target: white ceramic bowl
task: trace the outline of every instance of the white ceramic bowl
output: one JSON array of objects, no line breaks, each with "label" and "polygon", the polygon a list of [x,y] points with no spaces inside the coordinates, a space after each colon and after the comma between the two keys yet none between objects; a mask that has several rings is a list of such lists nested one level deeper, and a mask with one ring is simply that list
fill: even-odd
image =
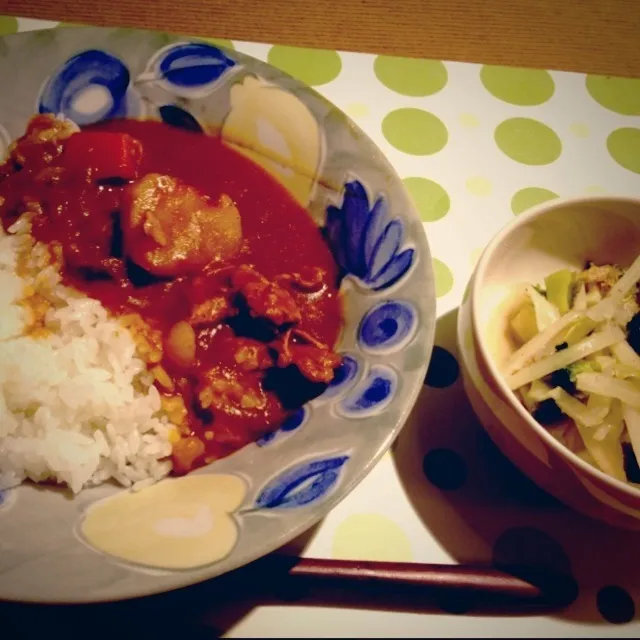
[{"label": "white ceramic bowl", "polygon": [[482,255],[469,286],[458,317],[458,338],[461,352],[464,384],[474,410],[492,438],[503,452],[541,487],[575,509],[600,520],[625,528],[640,529],[640,488],[614,479],[585,462],[556,440],[531,416],[508,387],[497,366],[508,349],[505,328],[509,296],[519,282],[539,283],[550,273],[563,267],[582,268],[588,259],[600,264],[615,263],[628,267],[640,250],[640,199],[591,197],[575,199],[563,199],[543,204],[516,218],[493,239]]}]

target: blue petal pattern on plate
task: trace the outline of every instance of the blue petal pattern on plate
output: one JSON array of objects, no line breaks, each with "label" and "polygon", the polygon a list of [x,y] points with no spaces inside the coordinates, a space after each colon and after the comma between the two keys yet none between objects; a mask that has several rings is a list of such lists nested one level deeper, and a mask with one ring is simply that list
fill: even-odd
[{"label": "blue petal pattern on plate", "polygon": [[343,455],[308,462],[292,467],[270,481],[263,489],[256,501],[256,507],[262,509],[290,509],[308,505],[316,502],[327,495],[336,486],[345,463],[350,459],[348,455]]},{"label": "blue petal pattern on plate", "polygon": [[307,420],[309,416],[309,410],[303,406],[286,419],[277,431],[266,434],[257,440],[256,444],[261,447],[265,446],[279,438],[284,434],[288,434],[299,429]]},{"label": "blue petal pattern on plate", "polygon": [[391,300],[379,303],[369,310],[361,322],[358,333],[358,340],[361,347],[366,351],[377,353],[386,353],[397,350],[407,343],[413,336],[417,328],[417,312],[414,306],[408,302]]},{"label": "blue petal pattern on plate", "polygon": [[[215,46],[204,43],[180,43],[169,47],[161,51],[151,64],[156,80],[162,80],[169,84],[177,94],[182,95],[202,94],[202,89],[211,89],[227,70],[231,69],[236,63]],[[139,79],[145,78],[146,74]]]},{"label": "blue petal pattern on plate", "polygon": [[413,248],[403,248],[403,225],[399,218],[391,219],[389,215],[386,200],[381,195],[370,208],[368,194],[360,181],[353,181],[345,184],[341,207],[328,206],[325,231],[336,260],[342,269],[343,275],[352,274],[376,292],[390,287],[406,274],[413,263],[415,252]]},{"label": "blue petal pattern on plate", "polygon": [[335,398],[348,390],[356,383],[362,372],[363,366],[359,359],[351,355],[343,355],[343,360],[341,364],[335,371],[334,378],[325,391],[318,397],[311,402],[315,403],[320,403]]},{"label": "blue petal pattern on plate", "polygon": [[3,490],[1,491],[0,492],[0,509],[7,504],[9,495],[9,491],[7,490]]},{"label": "blue petal pattern on plate", "polygon": [[194,116],[193,116],[187,111],[176,105],[162,105],[158,110],[163,121],[168,124],[175,127],[180,128],[199,133],[203,132],[203,129]]},{"label": "blue petal pattern on plate", "polygon": [[398,387],[398,377],[396,372],[388,366],[378,364],[371,367],[364,379],[338,403],[337,408],[339,412],[347,417],[358,418],[369,416],[380,412],[386,408],[393,399]]},{"label": "blue petal pattern on plate", "polygon": [[139,101],[129,92],[130,72],[120,59],[104,51],[96,50],[86,50],[67,60],[46,82],[38,99],[38,109],[40,113],[62,114],[79,125],[87,125],[106,119],[120,117],[134,117],[140,114]]}]

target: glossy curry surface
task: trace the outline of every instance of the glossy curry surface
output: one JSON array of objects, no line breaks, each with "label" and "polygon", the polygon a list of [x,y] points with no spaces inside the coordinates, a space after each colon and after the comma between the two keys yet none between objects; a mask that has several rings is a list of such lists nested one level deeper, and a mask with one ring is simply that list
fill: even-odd
[{"label": "glossy curry surface", "polygon": [[342,326],[341,300],[338,291],[338,271],[329,248],[309,214],[265,171],[226,145],[218,137],[194,133],[153,121],[113,120],[76,132],[48,116],[35,116],[0,170],[0,213],[6,230],[23,214],[30,215],[33,238],[48,244],[61,269],[64,283],[100,301],[133,333],[140,354],[154,375],[167,415],[179,428],[173,446],[174,472],[182,473],[234,451],[279,426],[289,412],[323,391],[341,360],[333,351]]}]

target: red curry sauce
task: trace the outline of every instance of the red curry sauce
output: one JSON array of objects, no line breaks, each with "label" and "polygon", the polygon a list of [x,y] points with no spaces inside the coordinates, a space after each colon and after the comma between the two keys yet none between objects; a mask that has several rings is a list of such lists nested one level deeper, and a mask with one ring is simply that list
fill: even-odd
[{"label": "red curry sauce", "polygon": [[[182,397],[187,411],[180,442],[174,445],[174,470],[179,473],[226,455],[278,427],[290,411],[324,390],[340,360],[332,351],[341,329],[342,318],[337,269],[329,248],[309,214],[271,176],[216,137],[193,133],[153,121],[118,120],[102,123],[68,137],[26,140],[0,169],[0,215],[6,230],[25,209],[33,212],[32,235],[38,240],[61,247],[63,258],[63,282],[99,300],[116,315],[136,313],[166,343],[159,363],[171,379],[173,389],[158,385],[162,393]],[[235,255],[210,263],[203,269],[188,269],[158,276],[140,267],[129,255],[122,220],[131,197],[132,184],[153,173],[177,179],[214,203],[225,193],[241,215],[242,245]],[[180,321],[188,323],[196,337],[195,359],[186,364],[167,356],[166,340],[170,331]],[[218,301],[227,307],[210,322],[195,321],[195,307]],[[118,136],[89,138],[101,133],[126,134]]]}]

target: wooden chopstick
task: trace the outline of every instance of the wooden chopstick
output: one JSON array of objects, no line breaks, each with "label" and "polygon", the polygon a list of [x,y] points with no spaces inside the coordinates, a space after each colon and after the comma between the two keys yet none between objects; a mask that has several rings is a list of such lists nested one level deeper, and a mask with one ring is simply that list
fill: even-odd
[{"label": "wooden chopstick", "polygon": [[294,600],[319,601],[323,604],[353,604],[359,601],[374,601],[374,605],[386,608],[423,608],[429,601],[445,609],[462,609],[475,611],[521,611],[562,609],[572,603],[577,595],[577,586],[571,577],[529,567],[513,567],[508,570],[489,566],[458,565],[342,560],[297,557],[275,554],[253,563],[235,573],[245,585],[249,579],[255,584],[269,585],[276,595]]},{"label": "wooden chopstick", "polygon": [[[530,567],[513,567],[508,570],[489,566],[454,564],[450,565],[304,558],[276,553],[255,561],[236,570],[200,584],[153,596],[132,600],[83,606],[79,609],[87,616],[93,611],[108,611],[115,621],[120,616],[142,615],[147,609],[168,608],[188,612],[214,602],[223,609],[235,603],[280,604],[285,601],[312,606],[348,607],[395,611],[467,613],[497,615],[517,615],[557,611],[570,605],[577,598],[577,586],[570,577]],[[39,615],[78,616],[78,607],[0,603],[0,615],[25,616],[29,610],[39,610]]]}]

